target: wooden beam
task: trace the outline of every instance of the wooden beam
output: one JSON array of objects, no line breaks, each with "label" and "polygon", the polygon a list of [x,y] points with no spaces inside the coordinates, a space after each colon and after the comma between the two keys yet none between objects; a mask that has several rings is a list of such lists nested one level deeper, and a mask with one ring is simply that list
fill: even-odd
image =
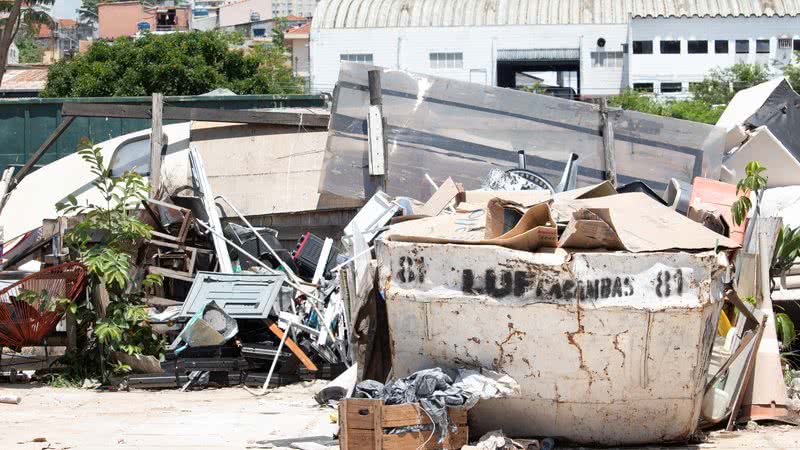
[{"label": "wooden beam", "polygon": [[65,116],[57,127],[40,146],[24,165],[13,179],[8,189],[9,193],[24,178],[31,172],[33,167],[69,126],[74,121],[74,117],[70,116]]},{"label": "wooden beam", "polygon": [[[297,344],[288,336],[286,338],[286,345],[292,352],[303,364],[309,371],[317,371],[318,369],[316,366]],[[284,339],[284,331],[274,322],[270,321],[268,327],[279,339]]]},{"label": "wooden beam", "polygon": [[162,130],[163,121],[162,120],[163,94],[159,93],[152,93],[152,116],[151,127],[150,150],[150,198],[156,198],[160,189],[161,177],[162,153],[162,146],[164,138]]},{"label": "wooden beam", "polygon": [[[284,112],[249,110],[228,110],[208,108],[194,108],[163,106],[162,120],[196,121],[242,123],[302,126],[310,128],[327,128],[329,120],[328,114]],[[62,116],[102,117],[152,119],[151,107],[146,105],[137,105],[94,103],[65,103],[62,109]]]}]

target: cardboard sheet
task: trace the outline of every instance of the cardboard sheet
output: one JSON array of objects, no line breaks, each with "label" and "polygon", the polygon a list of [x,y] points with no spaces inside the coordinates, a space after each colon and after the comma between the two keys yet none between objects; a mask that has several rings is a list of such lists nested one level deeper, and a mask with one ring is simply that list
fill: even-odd
[{"label": "cardboard sheet", "polygon": [[568,224],[559,241],[558,247],[573,249],[594,249],[621,250],[625,249],[615,229],[610,217],[609,209],[587,209],[583,208],[573,213],[573,218]]},{"label": "cardboard sheet", "polygon": [[557,231],[547,203],[541,203],[528,209],[516,225],[510,231],[492,239],[484,239],[487,222],[486,210],[482,209],[398,223],[392,226],[385,236],[388,240],[406,242],[483,245],[495,245],[525,251],[533,251],[543,247],[555,247],[558,239]]},{"label": "cardboard sheet", "polygon": [[569,201],[555,201],[552,206],[553,210],[565,216],[570,216],[582,208],[593,210],[598,209],[607,209],[609,221],[613,226],[624,248],[631,252],[641,252],[671,250],[709,250],[719,247],[728,249],[739,248],[739,243],[714,232],[661,204],[642,193],[626,193],[611,196]]},{"label": "cardboard sheet", "polygon": [[453,181],[449,176],[445,181],[423,206],[416,208],[415,214],[429,216],[435,216],[441,213],[450,203],[454,199],[461,193],[463,192],[463,188]]}]

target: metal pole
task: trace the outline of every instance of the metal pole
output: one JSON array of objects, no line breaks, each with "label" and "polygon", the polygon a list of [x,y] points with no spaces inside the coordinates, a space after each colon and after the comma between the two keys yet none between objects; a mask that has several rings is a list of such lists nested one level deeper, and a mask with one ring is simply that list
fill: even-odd
[{"label": "metal pole", "polygon": [[614,187],[618,187],[618,182],[615,158],[614,138],[613,125],[610,116],[606,98],[600,98],[600,110],[603,128],[602,132],[605,163],[605,173],[606,179],[610,181]]}]

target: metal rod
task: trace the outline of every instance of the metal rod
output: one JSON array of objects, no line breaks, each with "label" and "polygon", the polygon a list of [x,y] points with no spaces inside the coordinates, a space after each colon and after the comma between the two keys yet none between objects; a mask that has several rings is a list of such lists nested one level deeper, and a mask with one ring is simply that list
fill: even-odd
[{"label": "metal rod", "polygon": [[263,238],[260,233],[258,233],[254,227],[245,217],[224,195],[220,194],[215,197],[215,201],[217,199],[224,201],[255,235],[264,246],[269,250],[272,255],[286,272],[293,280],[298,281],[299,278],[286,263],[281,259],[277,253]]},{"label": "metal rod", "polygon": [[[217,231],[212,229],[209,225],[198,219],[196,219],[197,223],[210,232],[223,240],[256,263],[274,275],[279,272],[271,268],[254,256],[249,253],[241,247],[236,244]],[[313,294],[307,291],[297,283],[289,279],[285,282],[310,298],[317,301],[322,302],[320,298]],[[321,321],[320,323],[330,335],[331,339],[335,342],[335,337],[328,325]],[[311,301],[310,303],[313,309],[315,310],[319,317],[323,317],[323,316],[315,302]]]},{"label": "metal rod", "polygon": [[260,392],[254,391],[252,390],[244,384],[243,385],[244,389],[249,393],[256,396],[260,396],[265,395],[268,389],[270,381],[277,363],[282,351],[284,345],[289,335],[289,332],[292,326],[292,322],[288,322],[288,326],[281,339],[274,358],[269,371],[266,379],[264,383]]}]

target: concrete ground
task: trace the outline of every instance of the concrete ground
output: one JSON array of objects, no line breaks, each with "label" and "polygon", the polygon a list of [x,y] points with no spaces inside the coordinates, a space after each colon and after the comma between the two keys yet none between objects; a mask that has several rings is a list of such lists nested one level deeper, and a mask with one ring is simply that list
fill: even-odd
[{"label": "concrete ground", "polygon": [[[212,389],[190,392],[180,392],[176,390],[118,392],[97,392],[89,390],[53,388],[30,384],[0,385],[0,395],[15,394],[23,398],[19,405],[0,404],[0,450],[76,449],[236,449],[289,448],[293,443],[308,442],[338,448],[332,437],[337,425],[330,422],[333,409],[318,406],[311,396],[324,382],[292,384],[272,391],[263,397],[256,398],[239,388]],[[712,432],[705,443],[687,446],[651,447],[646,448],[739,449],[800,449],[800,427],[773,425],[760,427],[754,431],[739,431],[731,433]]]}]

